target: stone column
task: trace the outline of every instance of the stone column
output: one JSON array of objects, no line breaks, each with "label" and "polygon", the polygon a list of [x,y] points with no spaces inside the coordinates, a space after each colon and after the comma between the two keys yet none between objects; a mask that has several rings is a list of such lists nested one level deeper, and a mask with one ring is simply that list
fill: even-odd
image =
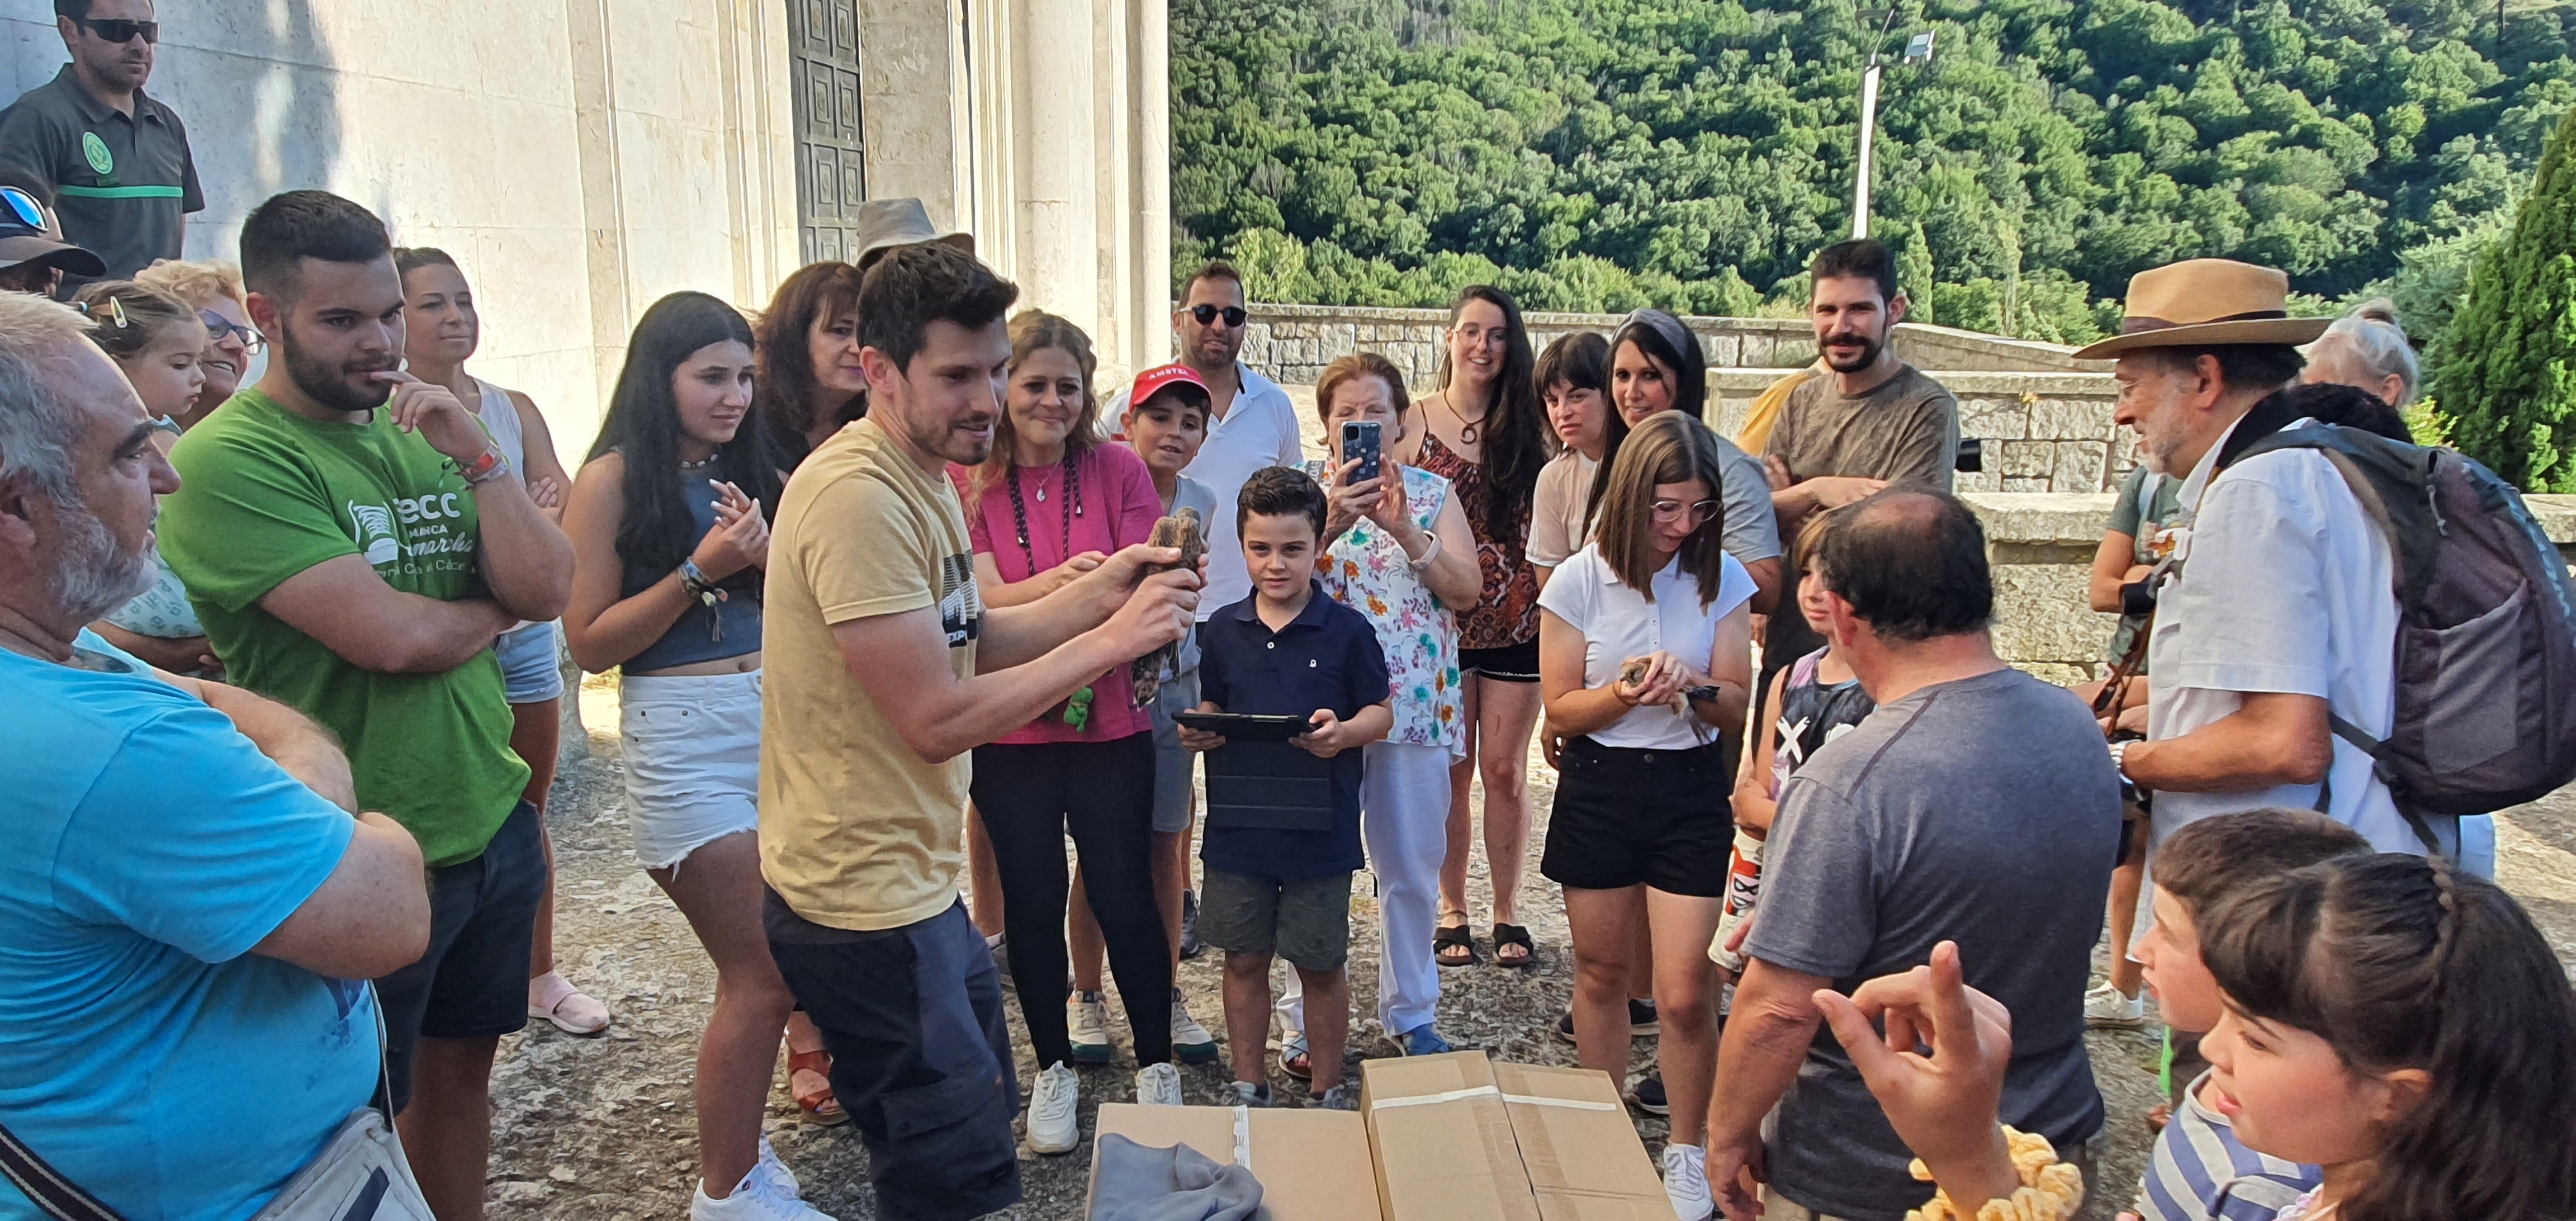
[{"label": "stone column", "polygon": [[1014,160],[1019,169],[1013,226],[1021,304],[1062,315],[1096,336],[1102,325],[1097,189],[1093,151],[1096,139],[1095,56],[1092,4],[1084,0],[1011,0],[1016,48]]},{"label": "stone column", "polygon": [[1125,356],[1132,368],[1152,367],[1171,358],[1171,343],[1167,316],[1174,286],[1170,255],[1171,235],[1169,61],[1168,0],[1130,0],[1132,43],[1130,61],[1131,94],[1135,111],[1129,166],[1137,182],[1128,239],[1134,250],[1126,296]]}]

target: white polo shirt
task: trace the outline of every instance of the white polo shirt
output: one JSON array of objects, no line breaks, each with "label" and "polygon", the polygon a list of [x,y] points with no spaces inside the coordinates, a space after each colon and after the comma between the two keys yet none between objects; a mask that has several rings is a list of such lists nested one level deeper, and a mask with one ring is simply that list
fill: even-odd
[{"label": "white polo shirt", "polygon": [[[1677,556],[1652,577],[1653,602],[1623,583],[1601,556],[1597,544],[1587,544],[1559,566],[1539,597],[1539,606],[1582,632],[1586,643],[1584,685],[1592,689],[1610,684],[1628,659],[1664,650],[1703,670],[1713,655],[1715,629],[1722,619],[1746,605],[1757,590],[1753,579],[1732,554],[1722,556],[1721,586],[1716,598],[1703,608],[1696,579],[1679,568]],[[1601,745],[1622,748],[1672,750],[1696,748],[1715,740],[1715,728],[1668,707],[1638,707],[1628,710],[1618,721],[1587,736]]]},{"label": "white polo shirt", "polygon": [[[2182,560],[2160,590],[2150,649],[2149,740],[2178,738],[2238,711],[2244,693],[2293,693],[2326,698],[2333,712],[2377,738],[2390,734],[2394,715],[2394,646],[2399,619],[2391,548],[2329,458],[2314,450],[2284,450],[2244,459],[2212,477],[2223,436],[2180,488]],[[2425,851],[2361,749],[2334,737],[2329,816],[2361,833],[2380,851],[2420,853]],[[2157,792],[2152,803],[2154,842],[2198,818],[2273,806],[2317,808],[2318,785],[2286,785],[2223,793]]]},{"label": "white polo shirt", "polygon": [[[1251,596],[1252,586],[1236,531],[1236,505],[1241,488],[1254,472],[1272,466],[1303,466],[1303,438],[1293,401],[1277,384],[1237,361],[1240,390],[1222,419],[1211,419],[1203,448],[1183,473],[1209,486],[1216,494],[1216,508],[1207,524],[1207,584],[1197,610],[1197,620],[1205,623],[1217,610]],[[1107,412],[1112,420],[1124,419],[1130,394],[1123,390],[1112,399]]]}]

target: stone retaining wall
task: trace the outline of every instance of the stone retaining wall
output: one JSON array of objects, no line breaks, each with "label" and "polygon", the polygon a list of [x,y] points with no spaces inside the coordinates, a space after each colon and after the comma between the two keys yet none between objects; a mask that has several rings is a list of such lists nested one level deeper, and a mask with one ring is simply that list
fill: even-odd
[{"label": "stone retaining wall", "polygon": [[[1385,356],[1404,371],[1410,385],[1427,389],[1436,383],[1447,317],[1446,310],[1255,304],[1242,355],[1246,363],[1282,384],[1311,384],[1332,360],[1365,349]],[[2073,362],[2070,347],[1906,322],[1898,326],[1893,342],[1900,356],[1921,368],[1951,371],[2105,371],[2107,362]],[[1801,367],[1815,359],[1812,332],[1804,319],[1695,317],[1684,320],[1699,335],[1710,369]],[[1536,351],[1565,333],[1588,330],[1606,335],[1614,331],[1622,316],[1566,313],[1530,313],[1524,319]]]}]

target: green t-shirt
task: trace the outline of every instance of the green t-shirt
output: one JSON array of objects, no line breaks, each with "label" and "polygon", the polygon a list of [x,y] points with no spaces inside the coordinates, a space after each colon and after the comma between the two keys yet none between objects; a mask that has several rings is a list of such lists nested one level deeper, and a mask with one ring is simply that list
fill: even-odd
[{"label": "green t-shirt", "polygon": [[473,492],[448,461],[417,435],[401,432],[380,413],[367,425],[318,422],[289,412],[256,390],[244,389],[182,438],[171,456],[183,486],[163,501],[159,528],[162,551],[182,578],[230,681],[299,709],[337,734],[349,751],[360,805],[386,813],[413,833],[432,867],[477,857],[514,807],[531,773],[508,746],[512,720],[499,667],[490,649],[444,674],[384,674],[361,669],[256,604],[283,581],[317,564],[346,555],[364,555],[389,587],[448,602],[484,595],[477,573],[478,520]]},{"label": "green t-shirt", "polygon": [[[2132,468],[2121,486],[2107,527],[2108,531],[2130,535],[2134,539],[2133,553],[2136,564],[2152,565],[2157,557],[2153,549],[2154,536],[2180,515],[2179,494],[2183,480],[2151,473],[2143,464]],[[2108,650],[2108,660],[2115,664],[2126,656],[2137,634],[2146,624],[2144,617],[2121,616]],[[2146,665],[2142,657],[2137,673],[2146,674]]]}]

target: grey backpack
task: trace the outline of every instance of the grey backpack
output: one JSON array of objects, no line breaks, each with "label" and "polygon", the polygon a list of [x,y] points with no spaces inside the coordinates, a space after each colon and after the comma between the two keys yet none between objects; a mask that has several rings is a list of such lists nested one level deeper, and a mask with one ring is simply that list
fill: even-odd
[{"label": "grey backpack", "polygon": [[2451,450],[2410,445],[2349,426],[2320,425],[2286,430],[2255,440],[2230,460],[2283,449],[2314,449],[2329,458],[2392,545],[2398,606],[2395,718],[2389,738],[2376,739],[2339,715],[2330,715],[2333,732],[2374,758],[2376,774],[2427,848],[2440,851],[2430,820],[2485,814],[2542,796],[2576,778],[2576,581],[2516,491],[2484,466]]}]

